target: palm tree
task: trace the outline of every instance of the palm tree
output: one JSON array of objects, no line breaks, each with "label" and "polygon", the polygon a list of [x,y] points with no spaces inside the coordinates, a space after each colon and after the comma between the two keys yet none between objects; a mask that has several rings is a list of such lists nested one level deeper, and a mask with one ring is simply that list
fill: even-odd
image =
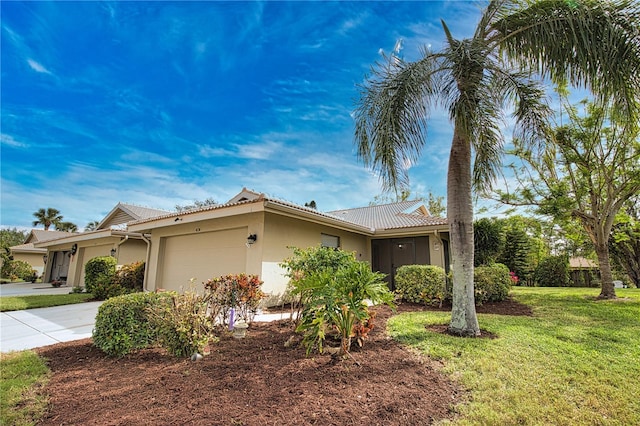
[{"label": "palm tree", "polygon": [[40,224],[44,225],[44,230],[48,231],[51,225],[55,226],[62,222],[63,217],[57,209],[53,208],[48,208],[45,210],[44,208],[40,208],[37,212],[33,213],[33,215],[37,220],[33,221],[33,226],[36,226]]},{"label": "palm tree", "polygon": [[77,225],[71,222],[68,222],[64,221],[66,222],[60,222],[55,225],[55,229],[59,231],[71,232],[75,232],[79,231]]},{"label": "palm tree", "polygon": [[85,232],[89,231],[93,231],[97,230],[100,223],[99,221],[91,221],[85,226],[84,230]]},{"label": "palm tree", "polygon": [[449,331],[458,335],[478,336],[480,331],[475,310],[473,276],[474,255],[472,187],[480,191],[491,186],[499,168],[503,139],[499,126],[504,106],[514,105],[515,136],[530,143],[543,144],[548,133],[547,123],[551,112],[546,105],[542,86],[533,73],[556,82],[566,82],[591,89],[598,97],[615,99],[630,118],[637,120],[640,79],[640,47],[639,12],[637,4],[626,0],[607,2],[592,0],[549,0],[543,1],[493,0],[486,7],[472,37],[461,41],[453,37],[444,21],[442,22],[447,44],[440,52],[424,51],[421,59],[410,64],[394,57],[376,67],[361,88],[361,95],[355,111],[355,137],[359,157],[380,174],[383,184],[388,188],[406,187],[408,180],[406,164],[415,163],[426,141],[427,123],[431,109],[438,104],[447,109],[454,128],[447,176],[447,209],[450,231],[453,280],[453,305]]}]

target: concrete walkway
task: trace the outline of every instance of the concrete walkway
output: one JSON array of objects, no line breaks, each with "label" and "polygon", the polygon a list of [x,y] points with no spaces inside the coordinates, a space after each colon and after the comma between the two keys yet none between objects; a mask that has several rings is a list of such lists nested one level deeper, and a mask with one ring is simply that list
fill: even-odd
[{"label": "concrete walkway", "polygon": [[[16,311],[0,312],[0,352],[6,352],[29,349],[69,341],[91,337],[99,306],[104,302],[88,302],[76,304]],[[17,285],[11,284],[0,285],[1,296],[14,296],[36,294],[65,294],[70,292],[70,288],[55,288],[40,284],[26,285],[22,283]],[[254,321],[259,322],[265,322],[289,318],[290,314],[286,313],[264,314],[257,314]]]},{"label": "concrete walkway", "polygon": [[69,294],[72,290],[72,286],[62,286],[58,288],[53,287],[48,283],[26,283],[23,282],[19,283],[9,283],[0,285],[0,296],[17,296],[42,295]]}]

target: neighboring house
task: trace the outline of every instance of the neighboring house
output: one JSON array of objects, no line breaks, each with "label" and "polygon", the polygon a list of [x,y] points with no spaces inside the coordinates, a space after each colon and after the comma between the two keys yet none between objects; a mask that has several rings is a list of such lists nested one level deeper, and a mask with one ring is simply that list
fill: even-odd
[{"label": "neighboring house", "polygon": [[47,251],[45,248],[34,247],[34,243],[40,242],[72,235],[72,233],[60,231],[32,229],[23,244],[10,247],[10,253],[14,260],[19,260],[24,261],[30,264],[34,270],[36,270],[39,276],[43,274]]},{"label": "neighboring house", "polygon": [[128,223],[128,232],[150,237],[150,248],[146,260],[145,290],[153,291],[161,289],[183,291],[193,285],[196,291],[202,289],[202,283],[208,279],[232,273],[257,274],[264,281],[263,290],[271,296],[270,302],[274,304],[285,291],[288,280],[279,264],[292,254],[291,247],[304,248],[321,245],[355,252],[357,260],[370,262],[373,269],[388,274],[389,286],[394,287],[393,273],[401,265],[418,263],[438,265],[448,269],[448,244],[449,228],[446,219],[431,217],[421,201],[410,201],[323,213],[311,208],[301,206],[244,189],[239,194],[224,204],[209,206],[185,212],[177,212],[141,219]]},{"label": "neighboring house", "polygon": [[149,241],[143,234],[128,231],[126,223],[161,215],[167,215],[168,211],[147,208],[123,203],[118,203],[99,224],[96,230],[68,235],[68,233],[63,237],[35,243],[34,246],[45,251],[47,260],[44,272],[43,282],[49,282],[55,280],[65,281],[68,285],[77,286],[84,286],[85,265],[90,259],[100,256],[114,256],[120,265],[141,261],[147,258],[149,247]]},{"label": "neighboring house", "polygon": [[569,266],[570,278],[573,283],[573,286],[578,287],[600,287],[599,278],[599,268],[597,262],[583,257],[573,257],[569,259]]}]

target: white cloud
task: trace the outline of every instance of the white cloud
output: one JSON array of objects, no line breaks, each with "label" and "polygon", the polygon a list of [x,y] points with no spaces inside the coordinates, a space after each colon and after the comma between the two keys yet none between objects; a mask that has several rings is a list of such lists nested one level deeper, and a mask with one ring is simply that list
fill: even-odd
[{"label": "white cloud", "polygon": [[2,133],[0,136],[0,140],[1,144],[12,147],[17,148],[24,148],[29,146],[27,144],[20,141],[17,141],[13,136],[6,134]]},{"label": "white cloud", "polygon": [[30,58],[27,58],[27,62],[30,67],[30,68],[39,73],[42,73],[52,75],[51,71],[48,70],[48,69],[38,62]]}]

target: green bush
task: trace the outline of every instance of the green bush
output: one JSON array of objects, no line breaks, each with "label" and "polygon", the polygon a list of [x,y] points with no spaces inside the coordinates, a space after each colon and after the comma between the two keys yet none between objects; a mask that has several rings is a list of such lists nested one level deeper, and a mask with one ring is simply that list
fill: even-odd
[{"label": "green bush", "polygon": [[569,263],[568,256],[564,255],[559,256],[549,256],[543,259],[538,265],[534,273],[534,281],[536,286],[557,287],[568,287],[570,284]]},{"label": "green bush", "polygon": [[354,254],[328,248],[311,248],[304,250],[294,248],[294,257],[286,260],[283,264],[288,270],[294,296],[300,296],[303,303],[299,324],[295,330],[304,333],[303,343],[306,347],[308,355],[316,346],[321,353],[327,333],[336,330],[341,343],[337,354],[344,355],[349,353],[353,336],[361,344],[372,326],[371,317],[366,301],[376,304],[383,303],[393,306],[393,295],[384,281],[384,275],[376,272],[372,272],[369,264],[357,261]]},{"label": "green bush", "polygon": [[87,292],[93,293],[96,285],[103,287],[107,286],[109,281],[113,280],[115,276],[117,262],[115,258],[110,256],[94,257],[88,261],[85,266],[85,287]]},{"label": "green bush", "polygon": [[482,266],[474,268],[474,278],[475,302],[479,305],[485,302],[498,301],[502,301],[507,298],[512,282],[508,267],[502,264],[497,263],[487,266]]},{"label": "green bush", "polygon": [[144,262],[140,261],[124,265],[116,272],[114,280],[115,284],[125,289],[136,291],[142,291],[144,282],[145,266]]},{"label": "green bush", "polygon": [[35,282],[35,279],[37,279],[37,273],[28,262],[20,260],[9,260],[2,265],[2,276],[8,278],[12,281],[15,281],[19,279],[28,282]]},{"label": "green bush", "polygon": [[153,322],[149,320],[149,308],[171,299],[172,293],[135,293],[112,298],[104,302],[99,308],[93,333],[93,344],[110,356],[121,357],[133,351],[155,345],[158,340],[158,332]]},{"label": "green bush", "polygon": [[208,296],[202,296],[192,291],[188,291],[183,294],[170,293],[170,297],[161,303],[153,305],[150,309],[150,317],[153,324],[158,333],[159,341],[163,348],[175,356],[186,357],[191,356],[195,353],[203,354],[203,349],[214,337],[213,333],[214,323],[212,318],[207,311],[209,300]]},{"label": "green bush", "polygon": [[397,269],[395,278],[396,292],[400,298],[408,302],[421,303],[428,305],[436,305],[441,306],[447,295],[446,286],[446,274],[443,268],[433,265],[404,265]]}]

